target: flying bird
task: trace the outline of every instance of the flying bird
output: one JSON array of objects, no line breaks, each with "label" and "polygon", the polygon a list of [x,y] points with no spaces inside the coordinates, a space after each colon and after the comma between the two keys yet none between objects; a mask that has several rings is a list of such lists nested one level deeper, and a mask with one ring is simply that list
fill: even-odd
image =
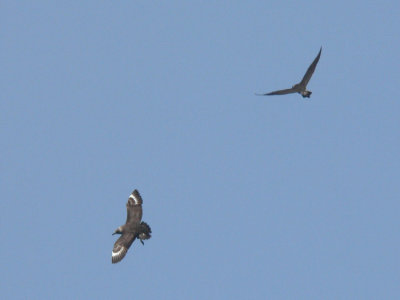
[{"label": "flying bird", "polygon": [[117,228],[113,234],[122,234],[115,243],[112,252],[112,264],[117,263],[121,261],[125,256],[128,250],[136,238],[139,238],[142,244],[144,245],[143,240],[151,239],[151,229],[149,225],[145,222],[141,222],[142,216],[142,204],[143,202],[138,190],[135,189],[129,197],[126,205],[127,209],[127,218],[125,224]]},{"label": "flying bird", "polygon": [[298,93],[303,96],[303,98],[307,97],[308,99],[312,93],[311,91],[306,90],[307,85],[311,78],[315,70],[321,55],[322,47],[321,47],[319,52],[317,56],[307,70],[307,71],[301,81],[301,82],[296,84],[292,86],[292,88],[275,91],[269,93],[261,94],[255,94],[259,96],[274,95],[281,95],[293,93]]}]

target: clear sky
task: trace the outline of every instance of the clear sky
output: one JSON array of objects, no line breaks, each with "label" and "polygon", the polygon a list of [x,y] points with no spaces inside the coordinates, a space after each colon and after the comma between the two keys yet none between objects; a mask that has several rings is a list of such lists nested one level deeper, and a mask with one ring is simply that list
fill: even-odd
[{"label": "clear sky", "polygon": [[[1,261],[0,286],[2,299],[383,299],[400,299],[400,189],[399,184],[400,114],[400,3],[392,1],[136,1],[2,1],[0,14],[1,54],[1,188],[0,253]],[[121,264],[111,265],[111,251],[116,238],[112,232],[125,222],[127,197],[137,187],[145,202],[143,220],[151,225],[154,236],[143,245],[136,241]],[[322,45],[321,59],[308,87],[313,93],[309,100],[297,94],[259,98],[253,94],[289,87],[300,80]]]}]

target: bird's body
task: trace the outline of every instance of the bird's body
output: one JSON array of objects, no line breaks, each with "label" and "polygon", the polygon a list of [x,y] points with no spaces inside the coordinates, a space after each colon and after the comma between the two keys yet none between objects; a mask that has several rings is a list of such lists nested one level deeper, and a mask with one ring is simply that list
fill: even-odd
[{"label": "bird's body", "polygon": [[117,228],[113,234],[121,234],[120,238],[115,242],[112,254],[112,263],[116,263],[122,260],[125,256],[128,250],[136,238],[139,238],[143,245],[143,240],[150,239],[151,237],[151,229],[149,225],[145,222],[141,222],[142,216],[142,205],[143,201],[138,191],[134,190],[130,196],[126,205],[127,209],[127,219],[125,224]]},{"label": "bird's body", "polygon": [[292,88],[282,90],[274,91],[269,93],[261,94],[255,94],[261,96],[277,95],[281,95],[293,93],[298,93],[304,97],[302,98],[309,98],[312,93],[312,92],[306,89],[307,85],[311,78],[314,72],[320,58],[322,47],[321,47],[319,52],[317,56],[307,70],[307,71],[300,82],[292,86]]}]

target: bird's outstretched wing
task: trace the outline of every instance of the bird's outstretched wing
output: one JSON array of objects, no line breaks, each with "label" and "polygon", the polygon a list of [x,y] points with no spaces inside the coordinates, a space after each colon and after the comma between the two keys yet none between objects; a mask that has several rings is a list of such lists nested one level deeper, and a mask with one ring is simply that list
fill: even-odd
[{"label": "bird's outstretched wing", "polygon": [[304,76],[300,83],[301,86],[306,87],[313,74],[315,70],[321,55],[322,47],[321,47],[319,52],[317,56],[307,70],[307,71]]},{"label": "bird's outstretched wing", "polygon": [[135,239],[135,235],[132,233],[123,233],[115,243],[113,248],[112,255],[112,263],[114,264],[120,262],[125,256],[128,250],[132,244]]},{"label": "bird's outstretched wing", "polygon": [[275,91],[269,93],[261,94],[256,94],[258,93],[254,94],[260,96],[273,95],[281,95],[293,93],[296,93],[297,91],[296,89],[290,88],[292,89],[287,89]]},{"label": "bird's outstretched wing", "polygon": [[127,209],[127,218],[126,223],[134,223],[139,224],[142,218],[142,205],[143,201],[138,191],[138,190],[135,189],[131,194],[126,205]]}]

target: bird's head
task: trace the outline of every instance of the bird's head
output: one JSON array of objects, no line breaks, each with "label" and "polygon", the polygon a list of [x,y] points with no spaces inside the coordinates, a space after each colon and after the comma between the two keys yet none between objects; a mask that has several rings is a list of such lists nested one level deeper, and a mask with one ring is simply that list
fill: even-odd
[{"label": "bird's head", "polygon": [[122,230],[122,226],[121,226],[117,228],[112,235],[118,234],[122,234],[123,233]]}]

